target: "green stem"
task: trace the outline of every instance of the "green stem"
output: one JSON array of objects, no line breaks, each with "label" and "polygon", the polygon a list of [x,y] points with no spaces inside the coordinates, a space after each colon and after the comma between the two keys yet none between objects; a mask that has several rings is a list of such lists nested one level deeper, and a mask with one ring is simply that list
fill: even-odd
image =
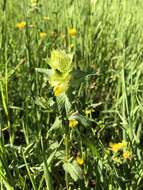
[{"label": "green stem", "polygon": [[[69,157],[69,138],[68,129],[65,134],[65,157],[66,163],[68,161]],[[68,173],[69,172],[65,171],[65,175],[66,189],[68,190],[69,188],[69,180]]]}]

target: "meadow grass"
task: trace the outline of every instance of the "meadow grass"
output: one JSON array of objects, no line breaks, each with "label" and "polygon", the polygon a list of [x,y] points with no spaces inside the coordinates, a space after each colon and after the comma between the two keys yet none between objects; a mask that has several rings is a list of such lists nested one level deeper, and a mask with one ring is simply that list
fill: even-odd
[{"label": "meadow grass", "polygon": [[[0,190],[61,190],[65,189],[70,190],[95,190],[142,190],[143,188],[143,119],[142,117],[143,111],[143,4],[142,0],[39,0],[35,1],[21,0],[22,1],[14,0],[10,1],[6,0],[0,0],[0,36]],[[68,53],[73,54],[71,81],[67,93],[62,96],[56,97],[53,89],[48,81],[46,73],[50,67],[49,66],[50,57],[53,50],[64,50]],[[71,124],[69,118],[73,118]],[[71,35],[69,31],[74,32]]]}]

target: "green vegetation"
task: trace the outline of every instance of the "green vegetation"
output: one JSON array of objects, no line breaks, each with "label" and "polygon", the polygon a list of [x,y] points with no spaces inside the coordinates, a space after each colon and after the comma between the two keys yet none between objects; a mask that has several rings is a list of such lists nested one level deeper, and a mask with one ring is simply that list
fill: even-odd
[{"label": "green vegetation", "polygon": [[143,0],[137,0],[25,0],[0,0],[0,7],[0,129],[0,190],[143,190],[143,184],[143,70]]}]

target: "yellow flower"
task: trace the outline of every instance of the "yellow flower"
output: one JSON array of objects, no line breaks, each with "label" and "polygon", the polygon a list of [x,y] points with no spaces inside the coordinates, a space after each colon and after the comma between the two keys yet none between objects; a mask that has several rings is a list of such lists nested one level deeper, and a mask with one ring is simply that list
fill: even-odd
[{"label": "yellow flower", "polygon": [[79,165],[83,165],[84,164],[84,160],[82,158],[81,159],[79,155],[78,157],[77,155],[76,160]]},{"label": "yellow flower", "polygon": [[79,123],[77,122],[79,121],[73,119],[69,120],[69,127],[73,128],[74,127]]},{"label": "yellow flower", "polygon": [[18,28],[20,30],[24,29],[26,27],[26,23],[27,22],[24,21],[20,22],[16,24],[16,28]]},{"label": "yellow flower", "polygon": [[47,36],[47,33],[45,32],[40,32],[40,38],[43,39]]},{"label": "yellow flower", "polygon": [[54,88],[54,92],[55,96],[58,96],[65,92],[65,87],[64,83],[59,84],[61,83],[57,84]]},{"label": "yellow flower", "polygon": [[68,35],[70,36],[74,36],[78,33],[77,32],[75,28],[69,28],[68,31]]},{"label": "yellow flower", "polygon": [[47,16],[45,16],[44,15],[43,20],[47,21],[51,19]]},{"label": "yellow flower", "polygon": [[127,147],[127,142],[123,141],[120,143],[111,143],[109,144],[110,148],[113,152],[117,152],[122,149]]},{"label": "yellow flower", "polygon": [[117,143],[113,143],[115,144],[110,143],[109,145],[111,150],[114,152],[118,152],[121,148],[119,144]]},{"label": "yellow flower", "polygon": [[132,152],[127,150],[123,152],[123,158],[126,159],[131,159],[132,155]]}]

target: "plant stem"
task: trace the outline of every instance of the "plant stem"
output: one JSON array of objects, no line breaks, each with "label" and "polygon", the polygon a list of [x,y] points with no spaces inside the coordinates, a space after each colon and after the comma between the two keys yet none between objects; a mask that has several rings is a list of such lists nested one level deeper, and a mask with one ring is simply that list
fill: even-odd
[{"label": "plant stem", "polygon": [[[68,130],[67,128],[65,135],[65,157],[66,163],[68,161],[69,157],[69,138],[68,140],[69,137]],[[65,171],[65,175],[66,189],[68,190],[69,188],[69,182],[68,173],[69,172]]]}]

